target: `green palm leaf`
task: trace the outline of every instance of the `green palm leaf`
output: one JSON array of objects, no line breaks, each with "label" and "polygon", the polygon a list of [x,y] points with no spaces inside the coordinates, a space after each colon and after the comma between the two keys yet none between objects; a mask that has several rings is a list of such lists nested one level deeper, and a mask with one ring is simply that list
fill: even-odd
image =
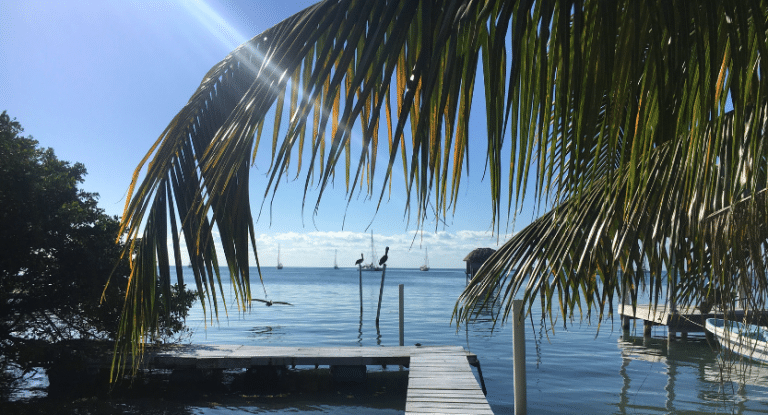
[{"label": "green palm leaf", "polygon": [[[557,302],[564,317],[583,305],[602,320],[618,299],[636,304],[639,287],[646,283],[653,297],[667,281],[663,269],[675,276],[682,301],[694,301],[706,287],[734,288],[737,275],[751,275],[758,286],[764,285],[764,191],[766,187],[764,131],[768,71],[761,59],[766,49],[768,5],[762,0],[722,2],[654,1],[354,0],[319,2],[246,42],[209,71],[196,91],[158,139],[136,171],[122,222],[134,266],[127,297],[119,352],[137,351],[157,320],[154,286],[169,279],[168,235],[178,264],[183,236],[201,298],[213,303],[212,316],[219,311],[214,287],[220,279],[213,234],[218,231],[224,256],[242,308],[250,302],[248,246],[256,249],[248,195],[249,163],[256,158],[264,125],[274,113],[270,168],[264,194],[266,200],[288,174],[293,156],[297,175],[307,163],[305,191],[317,185],[316,209],[343,158],[349,201],[358,190],[383,200],[397,160],[403,163],[407,213],[414,209],[418,226],[433,215],[443,220],[457,200],[470,140],[485,140],[494,227],[498,232],[504,214],[513,216],[527,195],[552,209],[507,242],[472,281],[456,306],[459,320],[469,317],[484,301],[485,287],[498,286],[507,311],[512,298],[522,291],[529,305],[543,293],[547,311]],[[484,90],[487,137],[476,137],[467,129],[473,94]],[[374,185],[381,118],[386,119],[389,151],[380,190]],[[356,125],[363,129],[360,155],[351,154],[352,130]],[[654,277],[644,280],[640,271],[646,264]],[[534,189],[527,188],[528,177],[536,175]],[[475,88],[476,75],[481,75],[482,87]]]}]

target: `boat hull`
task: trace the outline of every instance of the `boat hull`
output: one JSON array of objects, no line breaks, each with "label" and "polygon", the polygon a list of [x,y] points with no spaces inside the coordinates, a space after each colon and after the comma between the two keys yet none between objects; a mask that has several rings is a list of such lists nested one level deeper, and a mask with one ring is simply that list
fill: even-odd
[{"label": "boat hull", "polygon": [[714,318],[706,319],[705,328],[716,337],[721,345],[736,354],[764,363],[768,363],[768,328],[766,327]]}]

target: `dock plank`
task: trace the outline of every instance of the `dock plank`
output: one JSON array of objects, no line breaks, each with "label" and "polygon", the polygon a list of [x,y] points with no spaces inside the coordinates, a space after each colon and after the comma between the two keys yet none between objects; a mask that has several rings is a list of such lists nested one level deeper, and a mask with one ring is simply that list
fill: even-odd
[{"label": "dock plank", "polygon": [[426,354],[438,354],[445,353],[460,354],[476,360],[476,356],[466,352],[460,346],[390,347],[319,347],[315,348],[305,347],[279,347],[212,345],[183,345],[150,352],[145,360],[146,365],[160,368],[191,367],[215,369],[225,369],[269,365],[318,365],[322,366],[343,365],[409,365],[411,353],[424,350]]},{"label": "dock plank", "polygon": [[461,346],[353,347],[298,347],[196,344],[192,345],[178,345],[150,350],[144,361],[144,366],[169,369],[183,368],[218,369],[228,369],[275,365],[279,366],[304,365],[327,366],[342,365],[400,365],[409,367],[409,374],[405,414],[493,414],[470,365],[478,362],[477,356],[464,350]]},{"label": "dock plank", "polygon": [[405,414],[493,414],[491,409],[473,373],[466,355],[459,353],[448,353],[434,354],[417,351],[411,356]]},{"label": "dock plank", "polygon": [[[619,314],[622,318],[640,320],[647,325],[659,325],[668,327],[669,331],[682,333],[695,332],[705,332],[704,325],[707,318],[724,318],[725,314],[715,310],[704,314],[696,307],[686,307],[678,306],[674,311],[669,307],[661,305],[655,308],[653,306],[645,304],[633,307],[629,305],[619,304],[618,309]],[[744,318],[745,314],[745,310],[741,309],[737,309],[727,312],[727,318],[735,320],[740,320]],[[752,319],[758,320],[768,317],[768,311],[751,310],[749,313]]]}]

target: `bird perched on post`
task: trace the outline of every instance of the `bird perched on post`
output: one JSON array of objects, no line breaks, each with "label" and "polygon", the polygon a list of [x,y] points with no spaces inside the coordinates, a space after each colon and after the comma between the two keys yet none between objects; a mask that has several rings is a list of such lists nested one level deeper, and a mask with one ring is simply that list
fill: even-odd
[{"label": "bird perched on post", "polygon": [[384,256],[382,256],[379,262],[379,264],[380,266],[385,264],[388,259],[388,252],[389,248],[388,246],[385,248],[385,252]]},{"label": "bird perched on post", "polygon": [[363,253],[361,253],[361,258],[356,261],[355,264],[355,265],[359,265],[362,264],[363,260],[364,260],[363,257]]}]

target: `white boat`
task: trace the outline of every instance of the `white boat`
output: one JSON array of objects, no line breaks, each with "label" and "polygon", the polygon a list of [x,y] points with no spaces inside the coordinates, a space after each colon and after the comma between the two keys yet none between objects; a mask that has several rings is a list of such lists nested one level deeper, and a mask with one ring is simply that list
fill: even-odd
[{"label": "white boat", "polygon": [[428,256],[428,250],[429,249],[425,248],[426,251],[425,256],[425,263],[420,267],[420,271],[428,271],[430,270]]},{"label": "white boat", "polygon": [[334,265],[333,269],[334,268],[335,269],[339,269],[339,267],[337,263],[337,249],[335,252]]},{"label": "white boat", "polygon": [[278,245],[278,249],[277,264],[276,268],[279,270],[283,268],[283,265],[280,260],[280,245]]},{"label": "white boat", "polygon": [[376,261],[377,255],[375,249],[374,241],[373,236],[372,229],[371,231],[371,258],[372,262],[369,264],[363,264],[361,268],[363,272],[364,271],[381,271],[383,268],[379,267]]},{"label": "white boat", "polygon": [[721,345],[736,354],[747,357],[760,362],[768,363],[768,327],[761,326],[733,321],[727,321],[717,318],[710,318],[706,320],[705,328],[715,336]]}]

